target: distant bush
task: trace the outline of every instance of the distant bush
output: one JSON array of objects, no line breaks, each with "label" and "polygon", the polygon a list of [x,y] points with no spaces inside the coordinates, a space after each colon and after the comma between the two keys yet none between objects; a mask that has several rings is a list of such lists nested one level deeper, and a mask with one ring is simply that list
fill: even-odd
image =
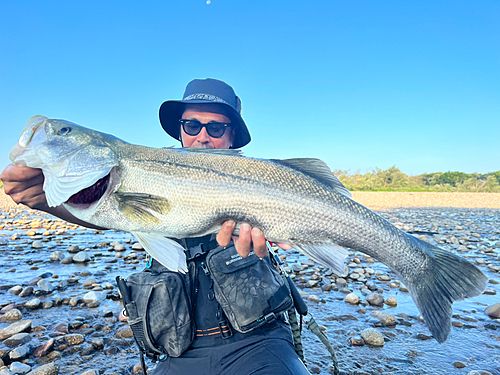
[{"label": "distant bush", "polygon": [[401,191],[424,192],[500,192],[500,171],[484,174],[475,173],[469,174],[461,172],[444,172],[428,173],[415,176],[408,176],[402,172],[395,166],[386,170],[376,169],[362,175],[359,171],[354,174],[350,174],[346,171],[335,171],[334,173],[347,188],[352,191]]}]

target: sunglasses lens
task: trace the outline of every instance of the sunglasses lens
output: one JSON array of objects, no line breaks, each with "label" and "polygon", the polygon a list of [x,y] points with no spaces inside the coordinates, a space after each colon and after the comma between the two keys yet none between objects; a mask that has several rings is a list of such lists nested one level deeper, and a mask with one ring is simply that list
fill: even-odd
[{"label": "sunglasses lens", "polygon": [[183,124],[183,128],[185,132],[186,133],[191,136],[194,136],[198,134],[201,130],[202,126],[200,122],[194,121],[185,121]]},{"label": "sunglasses lens", "polygon": [[210,123],[206,125],[207,132],[209,135],[210,136],[214,138],[219,138],[224,134],[225,130],[225,125],[220,123]]}]

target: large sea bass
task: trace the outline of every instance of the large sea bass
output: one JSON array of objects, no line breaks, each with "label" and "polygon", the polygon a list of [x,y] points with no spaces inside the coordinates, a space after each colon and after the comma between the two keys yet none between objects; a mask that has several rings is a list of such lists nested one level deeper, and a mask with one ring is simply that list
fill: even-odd
[{"label": "large sea bass", "polygon": [[319,263],[331,268],[339,275],[346,272],[344,261],[349,248],[365,253],[388,265],[407,286],[434,337],[441,343],[446,340],[451,328],[452,302],[478,295],[485,289],[487,279],[483,273],[473,265],[459,257],[403,232],[375,213],[350,199],[350,194],[322,161],[314,159],[263,160],[243,157],[233,150],[157,149],[129,144],[111,136],[61,120],[52,120],[39,115],[29,119],[17,145],[11,150],[10,157],[15,164],[42,169],[45,177],[44,188],[49,206],[63,205],[77,218],[102,227],[127,231],[133,234],[150,254],[171,270],[186,271],[184,251],[176,242],[165,237],[183,238],[201,236],[219,231],[223,222],[229,219],[249,223],[261,229],[268,240],[290,244]]}]

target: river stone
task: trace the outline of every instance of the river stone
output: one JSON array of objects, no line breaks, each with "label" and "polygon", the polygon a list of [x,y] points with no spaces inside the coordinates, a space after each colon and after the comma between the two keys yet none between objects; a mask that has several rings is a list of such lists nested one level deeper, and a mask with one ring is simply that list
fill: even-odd
[{"label": "river stone", "polygon": [[33,354],[36,357],[41,357],[43,356],[53,347],[54,343],[54,338],[51,338],[41,346],[37,347]]},{"label": "river stone", "polygon": [[71,254],[75,254],[79,252],[80,250],[79,246],[78,246],[74,245],[76,246],[71,246],[68,250],[69,253]]},{"label": "river stone", "polygon": [[369,345],[373,346],[380,347],[384,346],[385,341],[381,333],[380,332],[376,330],[371,328],[367,328],[361,332],[361,336],[366,344]]},{"label": "river stone", "polygon": [[18,295],[21,297],[27,297],[33,294],[34,290],[33,286],[27,286],[27,287],[23,289],[21,293]]},{"label": "river stone", "polygon": [[87,293],[86,293],[83,298],[83,302],[90,305],[97,305],[104,301],[106,298],[106,293],[102,292],[91,291]]},{"label": "river stone", "polygon": [[32,340],[31,334],[23,332],[25,333],[19,333],[12,336],[3,341],[3,345],[4,344],[9,347],[14,347],[16,346],[25,344]]},{"label": "river stone", "polygon": [[69,256],[64,258],[59,262],[62,264],[69,264],[73,263],[73,257]]},{"label": "river stone", "polygon": [[42,280],[38,281],[37,285],[40,291],[48,293],[52,292],[55,288],[49,280],[45,279],[40,279]]},{"label": "river stone", "polygon": [[76,255],[73,256],[73,261],[78,263],[82,263],[90,261],[90,257],[88,253],[83,251],[79,251]]},{"label": "river stone", "polygon": [[86,371],[79,375],[99,375],[99,371],[97,370],[91,369]]},{"label": "river stone", "polygon": [[51,252],[49,259],[52,261],[60,261],[65,258],[65,254],[61,251],[56,251],[52,253]]},{"label": "river stone", "polygon": [[360,300],[360,299],[357,295],[353,293],[349,293],[344,299],[345,302],[352,304],[358,304]]},{"label": "river stone", "polygon": [[377,293],[373,293],[367,296],[367,301],[368,301],[370,305],[377,306],[379,306],[383,304],[384,302],[384,297],[381,295]]},{"label": "river stone", "polygon": [[31,347],[29,344],[25,344],[15,348],[11,351],[9,353],[9,358],[14,361],[14,360],[18,360],[23,358],[29,355]]},{"label": "river stone", "polygon": [[84,342],[84,336],[80,334],[68,334],[64,336],[65,341],[70,345],[78,345]]},{"label": "river stone", "polygon": [[138,242],[137,242],[133,244],[132,247],[133,250],[141,251],[144,250],[143,246]]},{"label": "river stone", "polygon": [[389,326],[393,326],[397,324],[396,317],[391,314],[381,311],[373,311],[370,315],[380,320],[384,325]]},{"label": "river stone", "polygon": [[20,374],[20,375],[28,373],[31,369],[31,366],[28,365],[23,363],[17,362],[13,362],[10,366],[10,371],[14,374]]},{"label": "river stone", "polygon": [[87,280],[81,285],[85,288],[91,287],[93,285],[97,283],[97,280],[95,279],[89,279]]},{"label": "river stone", "polygon": [[0,341],[10,337],[18,333],[21,333],[27,331],[31,329],[32,321],[30,320],[24,320],[22,321],[16,322],[0,330]]},{"label": "river stone", "polygon": [[115,335],[116,338],[132,338],[133,336],[133,332],[131,328],[129,327],[124,327],[126,328],[121,328]]},{"label": "river stone", "polygon": [[124,245],[119,243],[115,245],[114,246],[114,251],[121,252],[125,251],[126,249]]},{"label": "river stone", "polygon": [[26,374],[27,375],[55,375],[59,374],[59,365],[58,365],[54,363],[50,363],[43,365],[33,370]]},{"label": "river stone", "polygon": [[308,300],[315,303],[319,303],[320,302],[320,298],[316,295],[313,294],[308,296]]},{"label": "river stone", "polygon": [[319,280],[309,280],[306,284],[305,286],[308,288],[314,288],[318,286],[319,282]]},{"label": "river stone", "polygon": [[0,375],[13,375],[13,374],[10,370],[10,369],[6,367],[2,369],[0,369]]},{"label": "river stone", "polygon": [[10,366],[10,370],[12,374],[17,374],[22,375],[27,373],[31,370],[31,366],[28,365],[20,362],[15,361],[17,362],[12,362]]},{"label": "river stone", "polygon": [[13,309],[6,312],[0,319],[0,321],[5,322],[13,321],[17,321],[22,319],[22,314],[19,309],[14,308]]},{"label": "river stone", "polygon": [[31,300],[24,303],[24,306],[29,309],[35,309],[39,308],[41,304],[41,300],[39,298],[35,298]]},{"label": "river stone", "polygon": [[396,307],[398,303],[397,304],[397,300],[393,297],[389,297],[389,298],[385,300],[385,302],[388,306],[392,307]]},{"label": "river stone", "polygon": [[497,303],[493,305],[486,308],[485,311],[485,312],[489,317],[494,318],[500,318],[500,303]]},{"label": "river stone", "polygon": [[22,290],[23,289],[21,285],[17,285],[12,287],[8,290],[8,293],[16,295],[20,294]]},{"label": "river stone", "polygon": [[35,241],[33,241],[32,245],[31,243],[31,247],[35,249],[39,249],[43,248],[43,246],[41,242],[37,240]]}]

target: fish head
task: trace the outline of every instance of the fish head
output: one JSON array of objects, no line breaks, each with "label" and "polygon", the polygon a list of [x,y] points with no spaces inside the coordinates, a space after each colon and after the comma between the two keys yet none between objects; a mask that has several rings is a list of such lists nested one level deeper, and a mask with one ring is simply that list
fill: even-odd
[{"label": "fish head", "polygon": [[118,159],[113,149],[120,140],[110,135],[95,131],[64,120],[49,119],[43,116],[34,116],[28,120],[16,145],[11,150],[9,157],[15,165],[42,169],[45,179],[43,187],[49,207],[59,206],[71,199],[79,201],[78,197],[85,189],[86,201],[94,203],[96,198],[93,194],[103,193],[106,189],[109,182],[109,176],[112,168],[118,165]]}]

